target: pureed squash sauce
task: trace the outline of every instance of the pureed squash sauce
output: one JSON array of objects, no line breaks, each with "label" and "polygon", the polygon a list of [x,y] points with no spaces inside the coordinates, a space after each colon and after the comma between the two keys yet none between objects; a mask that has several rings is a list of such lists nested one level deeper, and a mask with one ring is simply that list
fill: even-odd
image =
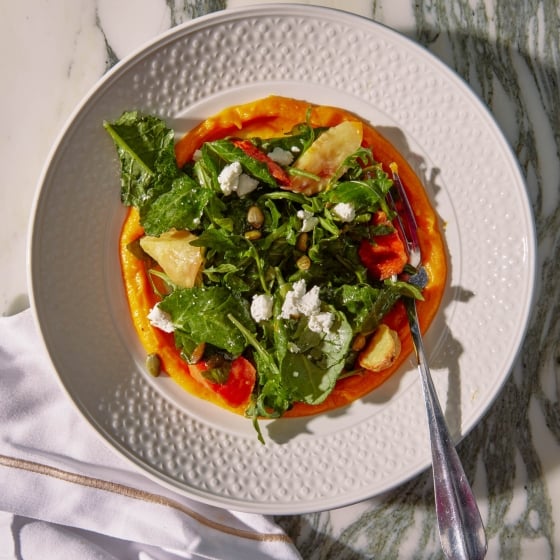
[{"label": "pureed squash sauce", "polygon": [[[360,121],[363,126],[363,146],[371,149],[374,157],[387,170],[392,162],[397,164],[402,182],[407,192],[417,220],[424,267],[429,280],[423,291],[424,300],[417,302],[418,314],[423,330],[428,328],[438,309],[444,292],[447,270],[443,239],[438,227],[437,216],[420,181],[401,154],[371,126],[344,109],[325,106],[315,106],[305,101],[275,96],[271,96],[245,104],[231,107],[204,121],[185,135],[175,146],[176,161],[180,168],[189,161],[204,142],[231,136],[242,138],[258,137],[269,138],[285,135],[297,124],[307,120],[312,127],[332,127],[344,121]],[[144,235],[137,209],[131,208],[128,212],[120,236],[120,255],[123,277],[134,327],[147,354],[157,354],[161,361],[162,369],[182,387],[190,393],[236,413],[244,414],[248,402],[235,402],[235,394],[221,395],[218,383],[208,388],[198,364],[190,365],[183,360],[174,343],[174,335],[153,327],[147,315],[160,298],[153,292],[145,263],[131,253],[127,246]],[[313,405],[297,402],[291,409],[284,413],[283,417],[298,417],[321,413],[346,405],[367,394],[387,380],[400,366],[413,349],[404,307],[399,301],[382,321],[398,333],[402,345],[400,354],[390,367],[380,372],[367,372],[340,379],[333,390],[322,403]],[[226,389],[234,394],[236,386]]]}]

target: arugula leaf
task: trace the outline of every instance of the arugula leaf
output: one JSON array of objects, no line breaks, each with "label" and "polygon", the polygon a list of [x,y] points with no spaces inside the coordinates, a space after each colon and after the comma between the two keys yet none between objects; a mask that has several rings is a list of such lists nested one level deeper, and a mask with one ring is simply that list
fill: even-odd
[{"label": "arugula leaf", "polygon": [[[309,331],[307,327],[308,318],[302,318],[305,340],[299,337],[294,340],[294,345],[301,350],[296,353],[288,350],[281,363],[281,374],[291,398],[295,402],[300,401],[309,404],[319,404],[330,394],[345,364],[345,357],[349,349],[352,338],[352,329],[343,313],[337,311],[332,307],[328,307],[329,311],[335,314],[336,319],[335,323],[328,333],[321,335]],[[304,350],[303,345],[310,346]],[[314,337],[315,341],[311,342]]]},{"label": "arugula leaf", "polygon": [[195,341],[189,334],[181,330],[177,329],[174,332],[174,339],[176,347],[181,350],[181,356],[187,363],[191,364],[196,362],[196,359],[192,359],[195,352],[200,343]]},{"label": "arugula leaf", "polygon": [[372,309],[374,309],[381,290],[366,283],[365,284],[347,285],[343,285],[335,290],[334,298],[338,308],[345,309],[351,320],[352,325],[354,325],[354,333],[360,332],[363,324],[370,314]]},{"label": "arugula leaf", "polygon": [[313,264],[310,271],[315,284],[326,284],[336,286],[366,281],[367,272],[358,255],[358,244],[347,236],[339,236],[327,235],[324,230],[316,228],[313,234],[311,245],[307,252]]},{"label": "arugula leaf", "polygon": [[[290,398],[286,387],[282,382],[282,378],[274,351],[270,352],[257,339],[255,335],[251,332],[239,321],[232,315],[228,315],[229,320],[236,325],[247,341],[254,349],[253,358],[259,375],[255,398],[247,411],[247,415],[253,418],[253,423],[258,434],[260,441],[264,443],[258,424],[258,417],[273,418],[280,417],[285,411],[289,409],[293,402]],[[280,311],[276,301],[275,305],[276,311]]]},{"label": "arugula leaf", "polygon": [[250,314],[247,302],[224,287],[218,286],[209,287],[197,287],[185,289],[177,289],[160,302],[159,307],[170,315],[175,328],[186,334],[196,343],[206,342],[226,351],[233,356],[239,356],[247,346],[245,338],[239,330],[227,317],[232,314],[249,332],[254,332],[255,325]]},{"label": "arugula leaf", "polygon": [[224,263],[213,266],[205,266],[202,272],[208,278],[210,282],[217,283],[221,283],[223,275],[231,274],[239,272],[239,267],[233,264],[229,263]]},{"label": "arugula leaf", "polygon": [[240,250],[246,250],[246,242],[244,238],[235,235],[223,228],[208,228],[199,235],[198,239],[192,242],[192,245],[201,247],[205,247],[221,253],[228,253],[239,254]]},{"label": "arugula leaf", "polygon": [[178,229],[196,230],[200,228],[204,208],[215,195],[212,191],[202,186],[195,180],[186,175],[182,175],[174,180],[170,190],[164,193],[152,202],[150,206],[146,208],[142,222],[145,232],[149,235],[159,235],[173,228]]},{"label": "arugula leaf", "polygon": [[199,159],[193,164],[193,173],[200,184],[218,193],[220,192],[220,188],[218,180],[218,176],[220,171],[220,160],[214,152],[210,150],[206,142],[201,148],[200,152],[201,154]]},{"label": "arugula leaf", "polygon": [[268,169],[267,165],[263,162],[257,160],[249,156],[240,148],[234,145],[231,141],[225,139],[209,142],[205,145],[213,152],[228,164],[235,162],[239,162],[245,172],[262,182],[274,187],[278,186],[276,181]]},{"label": "arugula leaf", "polygon": [[385,196],[393,186],[393,182],[392,180],[379,163],[375,163],[368,167],[363,170],[363,176],[364,178],[374,182],[377,187]]},{"label": "arugula leaf", "polygon": [[112,123],[106,121],[102,124],[114,141],[121,166],[121,201],[128,206],[135,206],[141,210],[155,198],[170,189],[173,181],[179,173],[176,163],[174,149],[174,132],[166,125],[164,121],[154,116],[143,114],[137,111],[124,112],[121,117]]},{"label": "arugula leaf", "polygon": [[223,228],[209,228],[202,233],[191,245],[206,247],[206,263],[203,272],[210,282],[222,283],[231,290],[238,293],[251,291],[255,292],[259,287],[263,292],[268,292],[268,283],[265,277],[267,266],[266,260],[253,243],[241,235],[232,234]]},{"label": "arugula leaf", "polygon": [[402,297],[411,297],[421,301],[423,298],[421,290],[415,286],[407,282],[386,280],[383,288],[374,302],[369,312],[365,317],[359,327],[359,332],[367,335],[373,332],[379,325],[384,316],[390,311],[398,300]]},{"label": "arugula leaf", "polygon": [[377,164],[376,163],[370,148],[361,147],[352,154],[347,157],[342,163],[339,168],[344,173],[335,172],[335,176],[343,177],[349,180],[357,180],[364,177],[364,169],[368,169]]},{"label": "arugula leaf", "polygon": [[355,180],[337,183],[332,189],[326,192],[325,197],[334,204],[339,203],[351,203],[357,213],[374,211],[379,205],[380,201],[385,195],[378,189],[373,181]]},{"label": "arugula leaf", "polygon": [[295,157],[307,150],[316,138],[326,129],[324,128],[314,128],[306,123],[301,123],[293,128],[287,135],[268,139],[255,139],[255,144],[262,149],[265,153],[269,153],[277,147],[293,153]]}]

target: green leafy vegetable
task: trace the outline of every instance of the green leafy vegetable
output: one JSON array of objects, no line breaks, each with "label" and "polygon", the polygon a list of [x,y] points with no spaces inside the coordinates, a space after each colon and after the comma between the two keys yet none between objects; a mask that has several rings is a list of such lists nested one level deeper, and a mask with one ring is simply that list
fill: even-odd
[{"label": "green leafy vegetable", "polygon": [[147,235],[159,235],[173,228],[178,229],[197,230],[200,224],[204,208],[215,195],[212,191],[202,186],[198,182],[186,175],[182,175],[173,181],[170,189],[154,200],[152,204],[146,207],[143,218],[143,226]]},{"label": "green leafy vegetable", "polygon": [[344,366],[344,358],[349,348],[352,338],[352,331],[351,327],[342,313],[335,312],[337,316],[336,324],[328,333],[321,335],[309,331],[304,318],[303,332],[308,339],[308,344],[304,351],[297,344],[302,345],[302,337],[297,337],[293,344],[298,350],[297,352],[287,351],[282,361],[282,373],[284,381],[294,401],[300,401],[312,405],[322,403],[332,390]]},{"label": "green leafy vegetable", "polygon": [[247,155],[243,150],[236,146],[231,141],[225,140],[218,140],[216,141],[207,143],[207,147],[226,163],[229,164],[236,162],[240,163],[244,170],[255,178],[271,186],[276,186],[276,181],[269,171],[267,166],[263,162],[258,161]]},{"label": "green leafy vegetable", "polygon": [[178,289],[162,300],[158,307],[170,315],[175,328],[196,343],[207,342],[235,356],[241,355],[246,346],[245,338],[227,317],[229,313],[250,331],[254,331],[254,324],[247,305],[245,301],[224,287],[214,286],[210,287],[198,287],[187,289]]},{"label": "green leafy vegetable", "polygon": [[121,165],[121,198],[124,204],[130,206],[135,206],[141,209],[147,206],[159,196],[169,190],[173,181],[179,174],[175,159],[174,148],[174,134],[161,119],[148,115],[143,115],[136,111],[126,112],[116,121],[112,123],[105,122],[104,127],[110,135],[116,146]]},{"label": "green leafy vegetable", "polygon": [[[370,217],[380,209],[393,218],[385,197],[393,184],[367,148],[360,148],[343,162],[326,190],[311,197],[279,187],[267,164],[248,155],[227,138],[204,143],[195,160],[179,170],[175,164],[173,133],[161,119],[132,111],[123,114],[116,122],[103,124],[115,143],[121,166],[121,197],[124,204],[138,207],[142,226],[148,235],[157,236],[172,229],[185,229],[197,234],[191,244],[205,249],[200,285],[187,289],[168,284],[158,308],[168,314],[174,326],[175,343],[187,363],[198,360],[202,342],[205,348],[205,361],[219,364],[204,373],[214,384],[226,382],[232,358],[243,355],[255,365],[258,376],[252,400],[246,412],[252,420],[262,441],[257,419],[279,417],[297,402],[320,404],[353,365],[352,339],[358,334],[370,335],[401,297],[423,298],[419,288],[407,282],[396,280],[381,282],[370,277],[358,254],[359,245],[391,230],[391,225],[372,226]],[[325,129],[312,128],[308,122],[299,124],[287,135],[270,139],[251,138],[251,142],[265,155],[277,148],[292,153],[294,162]],[[225,195],[220,184],[220,173],[229,163],[240,162],[242,173],[259,182],[253,192]],[[319,297],[310,311],[285,314],[283,308],[299,280],[308,288],[318,287]],[[271,297],[272,314],[258,320],[250,312],[254,297]],[[355,217],[345,221],[336,212],[337,204],[351,205]],[[257,225],[247,217],[257,208],[262,217]],[[287,175],[305,172],[284,164]],[[150,274],[165,280],[165,274],[154,269]],[[326,323],[317,323],[321,314]]]}]

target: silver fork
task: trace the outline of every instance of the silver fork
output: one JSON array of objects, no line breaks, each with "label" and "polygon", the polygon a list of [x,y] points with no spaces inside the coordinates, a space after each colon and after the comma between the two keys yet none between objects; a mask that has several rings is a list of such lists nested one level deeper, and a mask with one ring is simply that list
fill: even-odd
[{"label": "silver fork", "polygon": [[[426,357],[418,318],[415,300],[407,297],[404,301],[421,379],[424,398],[426,406],[431,447],[436,513],[442,549],[447,558],[457,560],[481,560],[485,557],[487,549],[487,541],[484,527],[476,501],[448,430],[431,376]],[[414,214],[396,168],[392,166],[393,181],[398,199],[398,206],[390,194],[389,202],[397,213],[398,223],[405,241],[410,265],[422,271],[408,280],[413,283],[425,284],[426,277],[422,267],[422,259]]]}]

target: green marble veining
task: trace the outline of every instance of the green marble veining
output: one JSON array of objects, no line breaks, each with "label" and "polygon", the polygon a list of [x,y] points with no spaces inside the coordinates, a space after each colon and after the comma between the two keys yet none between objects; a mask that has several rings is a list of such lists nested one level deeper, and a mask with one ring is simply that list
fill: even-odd
[{"label": "green marble veining", "polygon": [[103,40],[105,45],[105,71],[107,71],[119,61],[117,56],[110,44],[107,37],[100,20],[98,10],[96,7],[95,20],[95,24],[103,36]]},{"label": "green marble veining", "polygon": [[[166,0],[166,4],[169,11],[169,28],[173,27],[195,18],[221,10],[226,9],[227,0]],[[100,31],[103,37],[105,43],[106,57],[106,70],[108,70],[117,63],[119,59],[110,43],[104,30],[99,17],[98,8],[96,8],[96,26]]]},{"label": "green marble veining", "polygon": [[226,8],[226,0],[165,0],[171,12],[171,20],[173,26],[177,25],[193,18]]},{"label": "green marble veining", "polygon": [[[540,559],[554,559],[560,551],[555,550],[551,495],[546,483],[541,460],[533,438],[536,422],[544,424],[558,447],[556,455],[560,464],[560,284],[557,279],[560,267],[560,7],[557,1],[515,1],[415,0],[413,6],[416,26],[415,39],[429,49],[465,79],[489,108],[503,129],[524,174],[535,217],[538,245],[537,293],[526,338],[511,376],[488,414],[458,447],[468,477],[487,503],[483,515],[494,558],[520,559],[524,549],[537,539],[545,553]],[[278,519],[292,537],[305,559],[430,559],[443,558],[438,543],[431,472],[426,472],[371,505],[349,526],[337,530],[334,514],[328,512]],[[374,9],[377,16],[378,3],[374,2]]]}]

